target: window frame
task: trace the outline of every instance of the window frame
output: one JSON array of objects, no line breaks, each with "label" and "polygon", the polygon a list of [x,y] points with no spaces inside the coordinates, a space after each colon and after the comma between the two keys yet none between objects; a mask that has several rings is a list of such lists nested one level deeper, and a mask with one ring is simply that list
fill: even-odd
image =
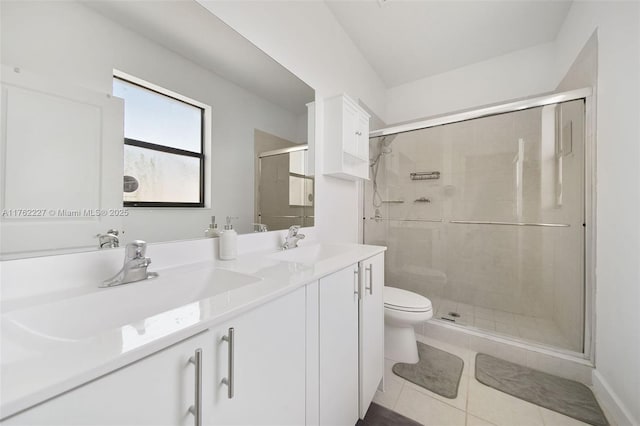
[{"label": "window frame", "polygon": [[114,72],[113,79],[117,79],[146,90],[191,106],[200,110],[200,153],[145,141],[124,137],[124,145],[132,146],[180,156],[185,156],[199,159],[199,202],[169,202],[147,201],[123,201],[123,207],[170,207],[205,208],[205,120],[206,122],[205,108],[172,95],[158,90],[156,85],[150,83],[147,87],[136,78],[137,81]]}]

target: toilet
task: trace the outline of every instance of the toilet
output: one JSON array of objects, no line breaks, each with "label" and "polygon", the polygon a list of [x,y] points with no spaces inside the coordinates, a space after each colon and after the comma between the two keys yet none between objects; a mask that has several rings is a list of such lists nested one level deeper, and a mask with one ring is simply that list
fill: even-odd
[{"label": "toilet", "polygon": [[385,347],[385,358],[404,363],[417,363],[419,359],[414,329],[414,325],[431,319],[433,315],[431,300],[413,292],[397,288],[384,286],[384,295]]}]

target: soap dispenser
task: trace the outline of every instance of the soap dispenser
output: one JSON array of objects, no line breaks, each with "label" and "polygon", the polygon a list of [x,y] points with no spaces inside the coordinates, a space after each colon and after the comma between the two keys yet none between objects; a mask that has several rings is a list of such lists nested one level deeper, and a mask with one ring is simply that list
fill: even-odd
[{"label": "soap dispenser", "polygon": [[220,232],[216,223],[215,222],[215,216],[211,216],[211,222],[208,229],[205,230],[205,237],[211,238],[218,237],[220,236]]},{"label": "soap dispenser", "polygon": [[224,227],[224,231],[222,231],[220,235],[219,248],[219,256],[221,260],[234,260],[237,256],[237,232],[233,228],[231,221],[234,217],[227,216],[226,219],[227,224]]}]

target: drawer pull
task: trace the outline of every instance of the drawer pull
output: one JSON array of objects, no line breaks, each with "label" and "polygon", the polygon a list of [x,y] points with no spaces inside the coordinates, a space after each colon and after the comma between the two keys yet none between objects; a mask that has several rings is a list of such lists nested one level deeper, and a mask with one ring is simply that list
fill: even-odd
[{"label": "drawer pull", "polygon": [[195,398],[195,404],[189,407],[189,411],[194,417],[194,426],[202,426],[202,349],[198,348],[195,352],[194,356],[190,357],[189,362],[195,365],[195,389],[194,394]]},{"label": "drawer pull", "polygon": [[369,290],[369,294],[372,295],[373,295],[373,264],[370,264],[367,268],[366,266],[366,270],[369,274],[369,287],[366,287],[366,284],[365,286],[365,290]]},{"label": "drawer pull", "polygon": [[232,327],[228,329],[228,335],[222,337],[222,340],[228,342],[228,377],[223,379],[222,383],[228,385],[228,398],[231,399],[234,397],[234,333],[234,328]]}]

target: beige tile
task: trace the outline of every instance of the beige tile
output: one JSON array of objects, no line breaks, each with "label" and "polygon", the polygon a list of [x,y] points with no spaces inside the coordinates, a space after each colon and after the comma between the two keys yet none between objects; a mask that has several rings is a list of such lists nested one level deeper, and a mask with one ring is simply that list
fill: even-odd
[{"label": "beige tile", "polygon": [[469,383],[467,412],[480,418],[485,419],[499,426],[510,426],[514,425],[523,426],[540,426],[544,424],[538,406],[529,403],[493,389],[478,382],[473,378]]},{"label": "beige tile", "polygon": [[459,314],[464,314],[472,316],[474,314],[475,308],[473,305],[462,303],[458,303],[457,309]]},{"label": "beige tile", "polygon": [[393,410],[396,404],[401,391],[404,385],[404,381],[390,380],[385,380],[384,388],[384,392],[379,390],[375,393],[373,401],[389,409]]},{"label": "beige tile", "polygon": [[495,331],[495,322],[491,320],[489,320],[482,318],[476,317],[474,322],[474,326],[477,328],[484,330],[491,331]]},{"label": "beige tile", "polygon": [[516,324],[520,327],[533,328],[537,328],[539,325],[538,320],[534,317],[522,315],[514,315],[514,320]]},{"label": "beige tile", "polygon": [[405,380],[401,377],[392,372],[392,368],[395,363],[397,362],[389,359],[385,359],[384,379],[385,385],[385,389],[388,382],[400,382],[401,384],[405,382]]},{"label": "beige tile", "polygon": [[469,376],[463,373],[460,380],[457,397],[454,399],[447,398],[440,395],[420,386],[413,383],[406,380],[405,387],[411,388],[415,390],[452,406],[461,410],[466,410]]},{"label": "beige tile", "polygon": [[408,387],[404,387],[396,404],[394,411],[421,423],[427,426],[464,426],[466,421],[466,416],[464,411],[457,409],[436,399]]},{"label": "beige tile", "polygon": [[481,318],[487,320],[494,321],[494,311],[491,309],[489,309],[481,307],[475,307],[475,315],[476,319]]},{"label": "beige tile", "polygon": [[491,426],[494,424],[489,422],[472,415],[467,413],[467,415],[466,426]]},{"label": "beige tile", "polygon": [[500,333],[506,334],[510,336],[518,337],[519,335],[518,329],[516,325],[512,323],[506,323],[496,322],[495,326],[495,330]]},{"label": "beige tile", "polygon": [[496,323],[509,324],[513,324],[514,322],[514,316],[512,313],[503,311],[495,310],[494,313],[494,319]]},{"label": "beige tile", "polygon": [[545,408],[539,407],[545,426],[584,426],[588,425],[588,424],[575,419]]}]

